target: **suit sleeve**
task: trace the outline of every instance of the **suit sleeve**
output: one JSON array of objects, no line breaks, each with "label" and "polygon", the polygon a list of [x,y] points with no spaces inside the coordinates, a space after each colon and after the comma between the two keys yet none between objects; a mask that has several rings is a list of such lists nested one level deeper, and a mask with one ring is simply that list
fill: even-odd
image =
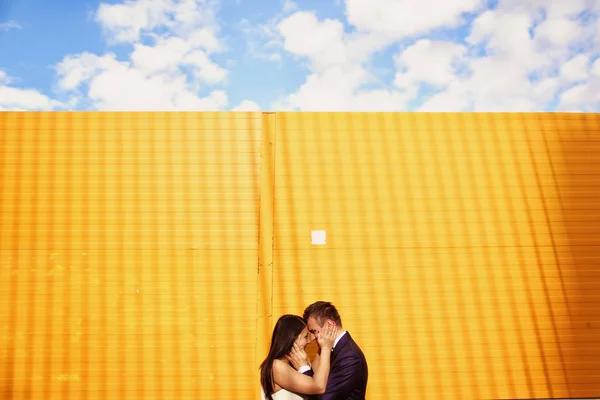
[{"label": "suit sleeve", "polygon": [[321,400],[339,400],[346,399],[348,394],[352,391],[353,387],[354,377],[360,375],[361,371],[361,361],[358,356],[350,355],[338,361],[336,368],[331,370],[329,375],[327,388],[325,393],[321,395]]},{"label": "suit sleeve", "polygon": [[[320,395],[316,395],[316,394],[314,395],[306,395],[307,400],[321,400],[321,399]],[[311,378],[314,374],[314,372],[311,368],[310,370],[303,372],[304,375],[311,376]]]}]

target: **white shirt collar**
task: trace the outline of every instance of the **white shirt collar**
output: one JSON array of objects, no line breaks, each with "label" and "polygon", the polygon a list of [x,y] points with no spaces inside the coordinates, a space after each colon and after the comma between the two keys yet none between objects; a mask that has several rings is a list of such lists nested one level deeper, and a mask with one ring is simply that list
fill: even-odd
[{"label": "white shirt collar", "polygon": [[340,339],[348,332],[344,330],[335,340],[333,345],[332,350],[332,352],[335,348]]}]

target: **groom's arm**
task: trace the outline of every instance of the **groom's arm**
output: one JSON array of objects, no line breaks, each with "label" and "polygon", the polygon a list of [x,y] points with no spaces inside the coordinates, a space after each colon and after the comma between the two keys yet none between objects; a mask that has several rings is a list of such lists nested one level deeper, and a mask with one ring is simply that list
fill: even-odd
[{"label": "groom's arm", "polygon": [[[314,374],[313,368],[312,370],[310,366],[304,366],[308,368],[305,371],[303,366],[299,371],[305,375],[310,376],[312,377]],[[307,400],[321,400],[321,395],[308,395],[306,396]],[[312,365],[316,368],[316,366]]]},{"label": "groom's arm", "polygon": [[316,353],[315,357],[311,363],[309,360],[309,365],[300,367],[299,372],[306,374],[307,374],[308,371],[309,376],[312,376],[313,371],[318,368],[318,367],[320,360],[320,350]]},{"label": "groom's arm", "polygon": [[298,368],[296,368],[298,371],[299,372],[306,375],[313,376],[313,369],[311,364],[309,360],[308,363],[308,364],[303,365]]},{"label": "groom's arm", "polygon": [[328,382],[326,392],[320,396],[320,399],[325,400],[344,400],[353,389],[355,381],[361,374],[362,368],[360,357],[350,355],[336,360],[336,367],[331,369],[328,379]]},{"label": "groom's arm", "polygon": [[313,373],[310,360],[304,349],[300,349],[294,345],[294,347],[290,353],[286,357],[289,363],[293,368],[299,372],[307,375],[312,377]]}]

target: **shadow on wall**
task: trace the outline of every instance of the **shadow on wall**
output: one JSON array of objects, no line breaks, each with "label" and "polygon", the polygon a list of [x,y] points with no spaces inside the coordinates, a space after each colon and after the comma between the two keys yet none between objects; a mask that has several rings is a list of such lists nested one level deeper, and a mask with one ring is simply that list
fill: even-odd
[{"label": "shadow on wall", "polygon": [[[561,160],[554,160],[554,172],[564,219],[568,246],[558,246],[559,252],[568,251],[569,265],[562,265],[563,269],[572,268],[571,278],[566,282],[565,288],[569,312],[571,316],[572,336],[560,338],[565,350],[566,375],[572,397],[600,397],[600,292],[598,288],[600,284],[600,114],[583,114],[558,118],[578,118],[577,122],[572,120],[567,124],[558,120],[561,154]],[[562,168],[558,163],[563,163],[562,173],[556,170]]]}]

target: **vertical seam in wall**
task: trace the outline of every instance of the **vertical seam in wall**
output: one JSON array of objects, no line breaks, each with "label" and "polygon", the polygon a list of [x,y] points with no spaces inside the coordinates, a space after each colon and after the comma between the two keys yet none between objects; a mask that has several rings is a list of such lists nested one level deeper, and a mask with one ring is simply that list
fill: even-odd
[{"label": "vertical seam in wall", "polygon": [[270,159],[271,163],[271,199],[270,197],[271,205],[270,209],[271,215],[270,214],[271,222],[270,227],[271,231],[270,233],[271,239],[271,257],[270,261],[271,265],[271,294],[270,315],[272,319],[273,303],[274,275],[274,225],[275,203],[275,185],[276,147],[277,125],[277,114],[273,112],[268,114],[270,115],[269,122],[273,124],[271,132],[271,141],[270,145],[271,151],[271,155]]},{"label": "vertical seam in wall", "polygon": [[[265,112],[260,114],[261,122],[261,139],[259,185],[259,211],[258,234],[258,253],[257,290],[256,339],[255,368],[258,368],[267,354],[270,334],[273,304],[273,224],[274,188],[274,154],[275,114]],[[260,379],[256,380],[256,399],[260,393]]]}]

